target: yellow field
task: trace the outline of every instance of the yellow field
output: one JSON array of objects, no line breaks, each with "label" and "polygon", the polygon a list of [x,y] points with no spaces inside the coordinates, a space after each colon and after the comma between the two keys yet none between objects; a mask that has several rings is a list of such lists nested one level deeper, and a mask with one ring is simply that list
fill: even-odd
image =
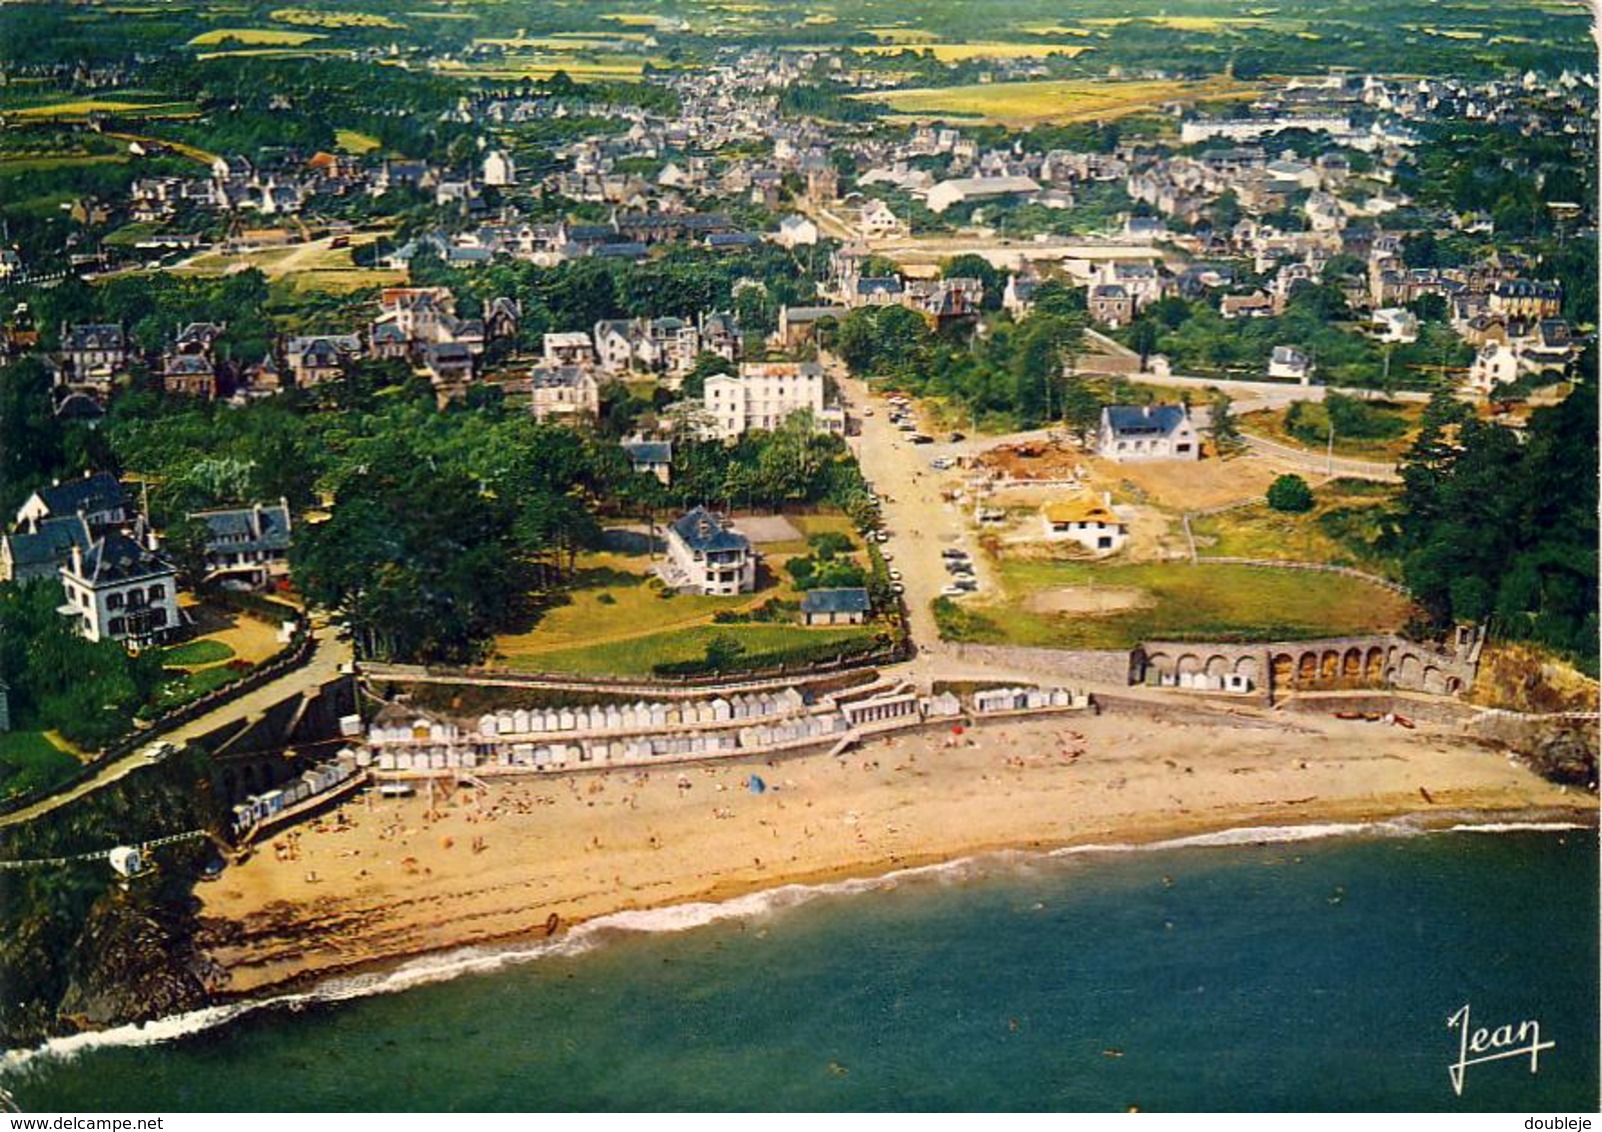
[{"label": "yellow field", "polygon": [[922,118],[955,115],[980,118],[993,123],[1025,126],[1040,123],[1060,123],[1108,119],[1158,108],[1166,103],[1254,97],[1262,89],[1221,77],[1198,82],[1170,81],[1134,81],[1128,82],[1081,80],[980,84],[942,88],[918,88],[851,96],[884,104],[897,113]]},{"label": "yellow field", "polygon": [[10,112],[17,119],[76,119],[100,112],[151,118],[196,117],[198,113],[189,102],[144,103],[111,101],[104,99],[87,99],[22,109]]},{"label": "yellow field", "polygon": [[652,37],[648,32],[606,31],[600,35],[584,32],[550,32],[551,39],[568,41],[594,39],[600,42],[610,43],[620,41],[631,43],[643,43]]},{"label": "yellow field", "polygon": [[346,291],[368,286],[387,285],[405,281],[405,272],[358,268],[352,257],[352,248],[370,243],[388,233],[360,233],[351,235],[349,247],[333,248],[329,238],[301,244],[267,248],[236,254],[209,252],[201,254],[170,270],[176,273],[203,276],[222,276],[252,267],[259,269],[271,281],[285,279],[298,290]]},{"label": "yellow field", "polygon": [[934,33],[919,29],[895,27],[875,27],[863,29],[884,43],[897,44],[914,44],[938,42],[939,37]]},{"label": "yellow field", "polygon": [[1021,25],[1018,30],[1028,34],[1045,36],[1070,35],[1085,37],[1091,36],[1092,32],[1085,28],[1048,24]]},{"label": "yellow field", "polygon": [[294,32],[275,29],[255,28],[218,28],[196,36],[188,42],[188,46],[214,46],[230,40],[245,44],[296,46],[327,37],[318,33]]},{"label": "yellow field", "polygon": [[629,44],[625,42],[623,36],[608,38],[587,37],[575,34],[566,36],[556,36],[541,38],[492,38],[474,39],[474,44],[500,47],[533,52],[598,52],[613,53],[627,50]]},{"label": "yellow field", "polygon": [[1246,27],[1261,26],[1269,23],[1269,19],[1258,17],[1195,17],[1173,16],[1142,16],[1138,17],[1109,17],[1084,19],[1085,24],[1100,26],[1114,26],[1139,21],[1183,31],[1219,31],[1234,27]]},{"label": "yellow field", "polygon": [[906,50],[914,50],[920,54],[930,53],[939,61],[944,63],[961,62],[978,58],[1036,58],[1051,55],[1065,55],[1074,56],[1093,49],[1085,46],[1041,43],[1014,43],[1002,42],[980,43],[919,43],[885,44],[851,47],[853,51],[864,54],[894,54]]},{"label": "yellow field", "polygon": [[348,53],[339,49],[325,48],[276,48],[264,47],[204,52],[197,53],[196,58],[201,61],[222,58],[251,57],[304,58]]},{"label": "yellow field", "polygon": [[502,60],[491,66],[470,66],[454,61],[439,61],[434,66],[435,71],[465,78],[480,78],[498,81],[515,81],[525,77],[534,79],[547,78],[559,72],[564,73],[576,81],[587,79],[635,79],[641,75],[646,63],[659,61],[618,56],[602,64],[574,58],[561,58],[517,60],[512,59]]},{"label": "yellow field", "polygon": [[600,19],[621,24],[625,26],[645,26],[657,28],[672,26],[674,21],[666,17],[651,14],[635,13],[614,13],[601,15]]},{"label": "yellow field", "polygon": [[357,155],[368,153],[381,148],[381,142],[370,135],[349,129],[336,129],[336,147],[346,152]]},{"label": "yellow field", "polygon": [[334,28],[349,27],[370,27],[394,29],[403,29],[405,25],[381,15],[357,12],[336,12],[297,8],[285,8],[273,11],[269,17],[275,21],[303,26],[310,26]]}]

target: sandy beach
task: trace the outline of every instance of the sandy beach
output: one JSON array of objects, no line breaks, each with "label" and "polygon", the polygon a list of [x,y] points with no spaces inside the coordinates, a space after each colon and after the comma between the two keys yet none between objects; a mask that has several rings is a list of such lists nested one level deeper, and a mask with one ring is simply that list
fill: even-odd
[{"label": "sandy beach", "polygon": [[[553,914],[565,926],[611,912],[733,896],[790,882],[877,875],[895,869],[1003,849],[1039,850],[1074,844],[1148,841],[1230,827],[1362,820],[1432,812],[1448,821],[1461,814],[1572,810],[1595,815],[1595,799],[1548,784],[1497,750],[1421,723],[1417,730],[1317,716],[1196,714],[1194,722],[1158,721],[1133,714],[992,721],[956,737],[946,728],[879,740],[837,758],[819,753],[765,763],[752,760],[492,781],[486,789],[461,787],[399,800],[362,799],[268,839],[246,860],[199,890],[210,927],[202,944],[228,977],[218,989],[238,994],[443,948],[544,935]],[[760,795],[747,788],[753,773],[768,786]]]}]

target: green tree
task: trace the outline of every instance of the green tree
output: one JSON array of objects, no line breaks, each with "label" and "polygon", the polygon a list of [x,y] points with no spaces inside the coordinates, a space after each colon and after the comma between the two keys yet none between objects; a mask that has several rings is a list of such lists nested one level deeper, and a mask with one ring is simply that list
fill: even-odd
[{"label": "green tree", "polygon": [[1219,391],[1213,395],[1210,405],[1210,428],[1216,450],[1221,455],[1230,454],[1240,450],[1243,444],[1243,439],[1232,410],[1232,401],[1226,393]]},{"label": "green tree", "polygon": [[1313,493],[1307,482],[1298,475],[1286,474],[1278,477],[1270,486],[1267,493],[1267,503],[1273,510],[1291,513],[1302,513],[1312,510],[1315,504]]}]

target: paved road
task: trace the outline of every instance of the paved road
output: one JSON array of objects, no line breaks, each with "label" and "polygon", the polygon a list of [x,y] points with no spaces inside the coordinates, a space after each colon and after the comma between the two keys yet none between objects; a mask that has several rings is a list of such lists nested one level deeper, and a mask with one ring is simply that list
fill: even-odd
[{"label": "paved road", "polygon": [[[322,627],[313,629],[314,649],[307,663],[285,673],[248,693],[220,704],[212,710],[170,731],[150,733],[149,738],[181,745],[199,738],[233,721],[255,719],[272,707],[296,694],[315,690],[336,677],[341,666],[351,663],[352,655],[348,642],[336,638],[331,628]],[[0,828],[27,822],[77,800],[147,765],[141,747],[129,755],[105,765],[92,777],[66,790],[43,799],[29,806],[0,817]]]},{"label": "paved road", "polygon": [[1342,476],[1386,482],[1400,482],[1401,478],[1393,464],[1357,460],[1339,457],[1329,458],[1324,454],[1294,447],[1243,432],[1242,438],[1251,450],[1277,463],[1287,465],[1299,470],[1319,475]]}]

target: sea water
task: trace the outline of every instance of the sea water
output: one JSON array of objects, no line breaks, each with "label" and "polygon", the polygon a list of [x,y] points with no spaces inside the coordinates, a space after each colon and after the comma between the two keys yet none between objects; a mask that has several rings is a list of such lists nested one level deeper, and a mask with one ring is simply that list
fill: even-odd
[{"label": "sea water", "polygon": [[[1215,835],[1145,849],[1107,847],[1042,856],[1002,855],[820,889],[786,888],[729,903],[624,915],[536,944],[454,952],[300,994],[57,1042],[43,1052],[12,1051],[0,1065],[0,1081],[32,1110],[1166,1110],[1594,1110],[1598,1103],[1598,845],[1594,828],[1494,826],[1426,833],[1404,822]],[[1533,1022],[1546,1049],[1466,1066],[1457,1090],[1448,1069],[1462,1058],[1462,1033],[1448,1021],[1464,1007],[1487,1041]]]}]

